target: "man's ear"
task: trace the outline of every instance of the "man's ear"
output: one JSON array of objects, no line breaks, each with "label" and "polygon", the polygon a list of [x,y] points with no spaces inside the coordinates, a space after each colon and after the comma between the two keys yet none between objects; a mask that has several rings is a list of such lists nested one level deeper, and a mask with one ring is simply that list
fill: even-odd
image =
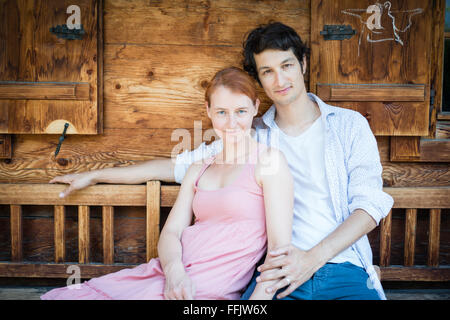
[{"label": "man's ear", "polygon": [[307,66],[306,55],[303,55],[302,64],[302,69],[303,75],[305,75]]}]

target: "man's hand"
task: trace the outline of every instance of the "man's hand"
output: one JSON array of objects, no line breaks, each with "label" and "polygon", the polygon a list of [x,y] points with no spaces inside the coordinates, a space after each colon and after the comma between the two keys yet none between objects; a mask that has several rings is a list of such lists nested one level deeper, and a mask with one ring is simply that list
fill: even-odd
[{"label": "man's hand", "polygon": [[316,257],[312,251],[304,251],[292,245],[288,245],[269,252],[270,257],[263,265],[259,266],[257,270],[261,273],[256,282],[274,280],[280,280],[266,290],[274,292],[284,287],[289,286],[286,290],[277,295],[278,299],[283,298],[295,291],[298,287],[311,278],[314,273],[323,265]]}]

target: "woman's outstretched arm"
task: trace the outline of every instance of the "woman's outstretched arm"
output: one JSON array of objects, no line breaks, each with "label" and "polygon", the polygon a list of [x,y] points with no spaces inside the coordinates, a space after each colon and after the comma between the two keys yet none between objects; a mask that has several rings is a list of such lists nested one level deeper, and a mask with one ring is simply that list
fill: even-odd
[{"label": "woman's outstretched arm", "polygon": [[[292,227],[293,207],[294,198],[293,193],[293,179],[286,160],[283,154],[276,149],[270,148],[261,153],[259,164],[256,167],[255,175],[257,180],[263,187],[266,216],[266,224],[268,243],[268,252],[281,246],[289,245],[291,241]],[[253,293],[250,298],[260,300],[271,299],[276,292],[266,292],[271,285],[272,281],[265,281],[257,284]]]}]

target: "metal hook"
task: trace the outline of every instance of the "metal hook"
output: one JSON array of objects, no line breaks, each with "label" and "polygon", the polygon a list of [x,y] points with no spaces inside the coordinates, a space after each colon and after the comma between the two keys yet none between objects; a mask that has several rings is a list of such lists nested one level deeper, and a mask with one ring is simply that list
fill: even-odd
[{"label": "metal hook", "polygon": [[59,139],[59,142],[56,148],[55,154],[55,158],[57,156],[60,150],[61,145],[65,138],[65,136],[68,126],[69,128],[69,123],[65,123],[64,128],[64,130],[62,134]]}]

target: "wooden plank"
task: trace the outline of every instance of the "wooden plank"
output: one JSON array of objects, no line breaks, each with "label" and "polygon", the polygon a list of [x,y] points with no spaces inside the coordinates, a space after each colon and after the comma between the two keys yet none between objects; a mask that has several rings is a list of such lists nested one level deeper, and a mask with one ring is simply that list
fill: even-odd
[{"label": "wooden plank", "polygon": [[172,207],[174,204],[176,200],[179,190],[180,186],[161,186],[161,207]]},{"label": "wooden plank", "polygon": [[[105,128],[162,128],[192,128],[195,121],[202,121],[203,128],[211,125],[204,106],[204,95],[207,84],[218,70],[231,65],[241,66],[242,48],[217,47],[177,46],[169,45],[105,45]],[[270,107],[270,103],[266,98],[260,107],[262,112]]]},{"label": "wooden plank", "polygon": [[390,157],[390,161],[411,161],[420,160],[421,155],[420,150],[420,143],[421,137],[396,137],[392,136],[391,139]]},{"label": "wooden plank", "polygon": [[79,263],[89,263],[90,255],[90,219],[89,215],[90,211],[89,206],[78,206],[78,235],[79,239],[78,243],[79,257]]},{"label": "wooden plank", "polygon": [[404,266],[413,266],[414,264],[415,247],[416,237],[417,213],[417,209],[406,209],[405,226],[405,230],[404,253]]},{"label": "wooden plank", "polygon": [[54,234],[55,256],[55,263],[61,263],[65,261],[65,207],[60,205],[54,207]]},{"label": "wooden plank", "polygon": [[147,195],[146,218],[146,253],[147,261],[158,256],[157,246],[159,238],[160,212],[161,200],[161,186],[159,181],[147,181]]},{"label": "wooden plank", "polygon": [[[429,112],[428,107],[424,106],[424,102],[396,101],[392,102],[366,101],[359,102],[353,101],[346,102],[336,101],[331,103],[332,105],[353,110],[362,114],[368,121],[372,131],[375,136],[424,136],[428,135],[429,127]],[[427,91],[426,101],[428,101],[428,89]]]},{"label": "wooden plank", "polygon": [[19,205],[10,205],[10,213],[11,247],[11,261],[18,262],[22,261],[23,257],[23,245],[22,238],[23,240],[22,227],[22,207]]},{"label": "wooden plank", "polygon": [[425,162],[450,162],[450,139],[424,139],[420,137],[391,137],[391,146],[390,161],[402,161]]},{"label": "wooden plank", "polygon": [[424,101],[425,97],[425,85],[409,85],[369,84],[365,85],[359,84],[346,85],[336,84],[323,84],[319,83],[317,86],[317,93],[323,100],[328,102],[337,101],[379,101],[383,102],[404,101]]},{"label": "wooden plank", "polygon": [[450,187],[409,187],[394,188],[388,187],[382,189],[394,198],[394,203],[393,208],[400,208],[419,209],[423,208],[427,209],[432,208],[450,208]]},{"label": "wooden plank", "polygon": [[444,56],[442,53],[444,52],[444,39],[443,35],[445,27],[445,23],[446,1],[442,0],[433,1],[433,20],[431,38],[432,36],[431,55],[431,66],[430,75],[431,73],[430,85],[435,91],[437,93],[434,98],[434,107],[431,111],[430,120],[430,132],[428,138],[437,138],[436,132],[437,122],[437,118],[436,116],[442,108],[442,94],[443,90]]},{"label": "wooden plank", "polygon": [[385,218],[381,220],[380,225],[380,266],[385,267],[390,265],[391,245],[391,237],[392,215],[392,209]]},{"label": "wooden plank", "polygon": [[381,267],[381,280],[384,281],[432,281],[441,282],[450,281],[450,267],[447,266],[434,268],[430,267],[426,267],[416,266],[412,267],[394,266],[388,267]]},{"label": "wooden plank", "polygon": [[16,99],[39,100],[89,100],[89,83],[50,83],[28,82],[0,82],[0,99]]},{"label": "wooden plank", "polygon": [[[0,135],[0,159],[11,159],[12,155],[12,150],[11,135]],[[0,118],[1,116],[1,112],[3,111],[0,111]],[[0,128],[2,126],[1,122],[0,124]]]},{"label": "wooden plank", "polygon": [[446,163],[450,162],[450,139],[421,139],[420,148],[420,161],[429,162],[446,162]]},{"label": "wooden plank", "polygon": [[436,139],[450,139],[450,122],[446,121],[438,121],[436,125]]},{"label": "wooden plank", "polygon": [[72,263],[58,264],[36,263],[23,263],[1,262],[0,265],[0,277],[15,277],[38,278],[68,278],[71,274],[67,272],[67,268],[72,265],[77,265],[80,269],[80,273],[83,279],[92,278],[119,271],[125,268],[135,267],[137,264],[117,264],[113,265],[93,264],[84,264]]},{"label": "wooden plank", "polygon": [[[135,267],[137,264],[118,264],[112,265],[90,264],[73,264],[75,263],[59,264],[31,263],[22,263],[0,262],[0,277],[16,277],[39,278],[67,278],[71,275],[67,272],[67,268],[71,265],[76,265],[80,268],[80,272],[83,278],[89,278],[98,277],[109,273],[116,272],[125,268]],[[382,281],[450,281],[450,267],[446,266],[436,267],[438,268],[414,266],[416,267],[391,266],[389,267],[381,267],[381,277]]]},{"label": "wooden plank", "polygon": [[[56,140],[45,136],[20,135],[14,137],[17,141],[14,152],[15,158],[12,163],[4,162],[0,168],[0,183],[46,183],[55,176],[72,173],[78,173],[93,170],[136,164],[140,162],[163,157],[170,157],[171,152],[179,142],[172,142],[170,132],[173,130],[157,129],[145,130],[141,129],[127,130],[114,130],[114,134],[107,133],[94,139],[90,139],[85,136],[72,139],[71,143],[62,148],[57,160],[47,156],[54,151]],[[450,166],[446,163],[418,163],[389,162],[389,146],[388,143],[381,145],[383,154],[381,154],[383,171],[382,175],[384,187],[428,187],[447,186],[450,179]],[[194,132],[189,130],[191,137],[195,137]],[[377,137],[382,139],[386,139],[389,137]]]},{"label": "wooden plank", "polygon": [[384,187],[420,187],[418,188],[427,187],[448,187],[448,181],[450,181],[450,166],[446,163],[396,163],[384,161],[382,163],[383,171],[382,175]]},{"label": "wooden plank", "polygon": [[0,204],[44,205],[82,205],[101,206],[105,205],[118,206],[145,206],[146,202],[145,185],[94,185],[77,191],[63,199],[59,198],[59,193],[66,189],[68,185],[58,184],[0,184]]},{"label": "wooden plank", "polygon": [[441,216],[441,209],[430,209],[429,216],[429,226],[428,249],[428,253],[427,264],[428,266],[437,267],[439,264],[440,234]]},{"label": "wooden plank", "polygon": [[[82,40],[66,40],[60,39],[49,31],[49,26],[53,26],[63,23],[68,17],[66,11],[69,4],[47,0],[37,2],[30,0],[24,1],[12,1],[6,7],[6,22],[13,25],[5,27],[0,27],[0,38],[5,40],[7,54],[0,54],[0,74],[5,75],[4,81],[41,83],[50,87],[43,90],[32,85],[22,99],[28,100],[17,100],[24,90],[17,87],[3,89],[3,98],[11,97],[0,101],[0,108],[6,108],[8,115],[7,130],[0,128],[0,133],[21,134],[62,134],[63,124],[61,120],[68,121],[71,125],[67,134],[98,134],[98,122],[99,116],[97,108],[98,92],[97,38],[98,34],[97,17],[99,0],[78,0],[77,5],[81,8],[83,27],[86,32]],[[75,97],[85,100],[67,100]],[[71,86],[67,91],[65,87],[67,83]],[[56,100],[51,98],[56,98],[64,100]],[[40,100],[48,98],[52,100]]]},{"label": "wooden plank", "polygon": [[[363,3],[357,0],[335,1],[327,1],[311,0],[311,33],[310,86],[312,93],[318,93],[318,84],[334,84],[378,86],[400,86],[407,87],[411,84],[425,86],[425,94],[413,90],[412,94],[417,101],[394,101],[409,99],[407,92],[391,92],[393,98],[380,101],[365,101],[369,100],[380,100],[377,96],[390,93],[376,90],[365,95],[346,89],[336,93],[338,99],[344,99],[347,94],[355,94],[353,99],[361,101],[340,101],[332,104],[356,110],[366,117],[375,135],[392,136],[429,136],[429,90],[433,36],[424,36],[424,34],[431,35],[433,22],[433,5],[430,1],[422,0],[395,1],[392,6],[406,11],[421,8],[423,12],[415,16],[402,45],[397,45],[396,41],[376,41],[388,38],[386,31],[392,29],[392,19],[383,14],[379,22],[384,30],[380,32],[365,29],[361,14],[366,15],[367,2]],[[326,25],[349,25],[356,31],[356,35],[343,41],[327,41],[320,33]]]},{"label": "wooden plank", "polygon": [[189,46],[232,46],[241,47],[244,34],[254,28],[271,20],[279,21],[281,16],[283,22],[293,27],[303,36],[309,37],[310,23],[309,1],[288,0],[284,1],[272,1],[268,0],[258,1],[257,5],[252,1],[213,1],[207,2],[196,0],[188,3],[177,1],[151,1],[139,0],[133,1],[132,7],[126,0],[105,1],[105,11],[106,15],[105,24],[105,43],[135,43],[142,44],[147,43],[184,45]]},{"label": "wooden plank", "polygon": [[[66,185],[40,184],[0,184],[0,204],[44,205],[87,205],[102,206],[106,205],[117,206],[146,206],[146,186],[142,185],[101,185],[94,185],[78,191],[71,195],[63,199],[58,198],[59,193],[67,187]],[[450,187],[386,187],[382,189],[389,194],[395,199],[393,208],[450,208]],[[175,201],[179,189],[178,185],[170,186],[164,184],[161,188],[161,207],[171,207]]]},{"label": "wooden plank", "polygon": [[97,62],[97,101],[97,134],[103,134],[104,130],[104,22],[103,18],[104,12],[104,0],[98,0],[98,4],[97,25],[97,54],[95,58]]},{"label": "wooden plank", "polygon": [[114,264],[114,206],[102,206],[102,219],[103,225],[102,223],[103,237],[103,264]]}]

